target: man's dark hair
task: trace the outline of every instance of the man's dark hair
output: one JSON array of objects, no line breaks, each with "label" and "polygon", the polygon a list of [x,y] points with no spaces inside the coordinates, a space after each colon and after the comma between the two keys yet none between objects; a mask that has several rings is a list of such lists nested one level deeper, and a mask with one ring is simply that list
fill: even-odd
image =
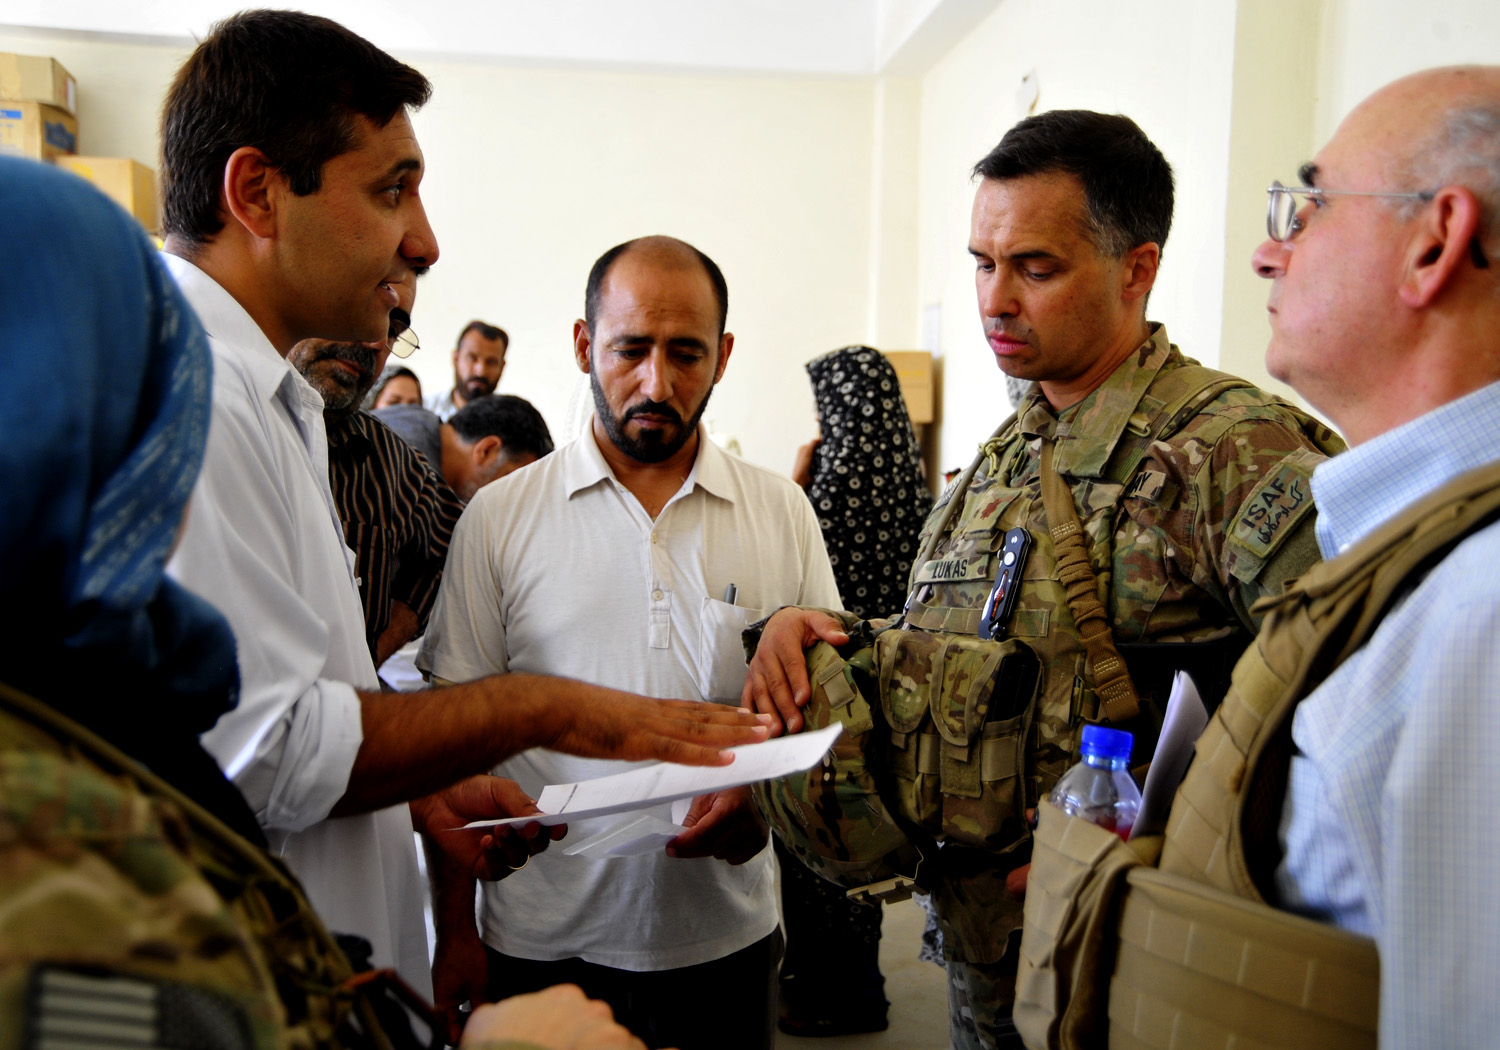
[{"label": "man's dark hair", "polygon": [[219,21],[181,68],[169,90],[162,114],[161,186],[164,235],[178,235],[194,245],[205,245],[224,225],[219,201],[226,163],[236,149],[254,146],[285,174],[294,193],[305,196],[320,189],[323,164],[355,147],[358,115],[383,128],[406,107],[419,107],[428,99],[432,85],[419,73],[332,20],[295,11],[253,10]]},{"label": "man's dark hair", "polygon": [[514,395],[488,395],[474,399],[447,420],[465,443],[471,444],[487,436],[500,437],[506,453],[514,455],[528,453],[540,458],[553,451],[554,445],[544,418],[529,401]]},{"label": "man's dark hair", "polygon": [[1075,176],[1084,186],[1088,237],[1100,253],[1113,259],[1144,243],[1153,242],[1163,249],[1172,221],[1174,186],[1172,169],[1160,151],[1130,118],[1084,110],[1056,110],[1025,118],[1009,130],[995,148],[974,166],[973,174],[986,179],[1005,180],[1060,172]]},{"label": "man's dark hair", "polygon": [[504,345],[504,349],[508,349],[509,337],[504,329],[476,319],[468,323],[461,332],[455,343],[455,349],[459,346],[464,338],[471,332],[478,332],[485,340],[490,341],[500,340]]},{"label": "man's dark hair", "polygon": [[[638,238],[615,246],[599,257],[590,270],[586,288],[585,321],[591,340],[594,333],[602,286],[611,268],[618,258],[648,238]],[[727,283],[721,270],[713,260],[697,248],[675,238],[665,238],[691,251],[702,265],[713,287],[718,309],[718,335],[722,337],[726,326],[728,302]]]}]

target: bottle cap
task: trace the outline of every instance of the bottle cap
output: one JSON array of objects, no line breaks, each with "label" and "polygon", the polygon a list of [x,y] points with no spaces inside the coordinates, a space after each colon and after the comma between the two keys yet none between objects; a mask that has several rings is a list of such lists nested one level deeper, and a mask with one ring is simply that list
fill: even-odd
[{"label": "bottle cap", "polygon": [[1084,754],[1099,758],[1129,760],[1133,744],[1133,736],[1131,732],[1095,725],[1086,725],[1082,731],[1081,749]]}]

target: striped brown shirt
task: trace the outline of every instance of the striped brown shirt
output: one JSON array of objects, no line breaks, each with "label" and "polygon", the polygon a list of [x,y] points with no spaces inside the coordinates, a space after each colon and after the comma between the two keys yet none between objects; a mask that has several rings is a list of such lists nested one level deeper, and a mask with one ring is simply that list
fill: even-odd
[{"label": "striped brown shirt", "polygon": [[389,624],[391,602],[399,600],[412,608],[424,630],[436,596],[452,530],[464,506],[456,494],[409,445],[377,419],[361,411],[327,428],[330,480],[335,506],[344,524],[346,541],[355,554],[357,576],[365,615],[367,643],[373,656],[378,638]]}]

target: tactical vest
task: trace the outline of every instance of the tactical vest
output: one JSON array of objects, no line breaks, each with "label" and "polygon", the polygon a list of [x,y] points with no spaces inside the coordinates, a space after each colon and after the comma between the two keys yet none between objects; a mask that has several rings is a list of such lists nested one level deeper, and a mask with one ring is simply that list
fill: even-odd
[{"label": "tactical vest", "polygon": [[356,976],[287,869],[167,783],[55,710],[0,684],[0,1050],[67,1037],[98,1045],[122,1042],[235,1048],[402,1047],[417,1045],[393,994],[408,994],[386,970]]},{"label": "tactical vest", "polygon": [[1030,1047],[1102,1046],[1107,1028],[1110,1046],[1165,1048],[1192,1032],[1194,1045],[1303,1048],[1375,1047],[1380,963],[1373,940],[1273,908],[1264,899],[1280,857],[1277,832],[1283,807],[1295,706],[1368,639],[1388,610],[1465,537],[1500,518],[1500,463],[1458,478],[1382,527],[1336,560],[1315,566],[1280,598],[1266,599],[1263,631],[1235,668],[1231,691],[1197,743],[1195,759],[1176,795],[1164,840],[1122,844],[1114,835],[1043,804],[1029,880],[1014,1019]]},{"label": "tactical vest", "polygon": [[[1004,423],[928,518],[905,612],[896,627],[873,626],[840,652],[821,644],[807,653],[814,698],[803,711],[810,729],[840,720],[846,731],[821,767],[756,788],[757,799],[788,847],[824,876],[851,886],[907,874],[935,893],[949,935],[964,959],[985,964],[999,959],[1009,932],[1021,924],[1021,906],[1004,895],[1004,874],[1026,861],[1031,842],[1024,815],[1071,764],[1082,724],[1106,719],[1088,657],[1054,565],[1053,543],[1042,507],[1037,462],[1019,419]],[[1107,453],[1065,468],[1105,607],[1155,610],[1169,582],[1113,579],[1119,529],[1135,528],[1118,514],[1144,513],[1175,496],[1166,477],[1140,469],[1153,442],[1174,436],[1217,398],[1248,383],[1192,364],[1161,370],[1119,437],[1098,445]],[[976,636],[983,605],[994,582],[1002,537],[1013,526],[1027,527],[1034,542],[1006,639],[988,642]],[[1249,639],[1232,614],[1205,594],[1196,606],[1175,611],[1188,637],[1216,640],[1236,656]],[[1208,445],[1257,412],[1297,418],[1313,441],[1335,440],[1320,424],[1285,405],[1247,404],[1199,422],[1198,436]],[[1166,674],[1136,677],[1148,709],[1125,727],[1137,731],[1149,756],[1170,680]],[[1118,638],[1138,640],[1145,616],[1113,625]],[[1247,575],[1260,570],[1252,541],[1239,565]],[[1172,647],[1171,662],[1180,665],[1182,652],[1206,647],[1201,642]],[[1131,589],[1127,602],[1111,605],[1109,595],[1120,588]],[[1299,507],[1296,516],[1279,523],[1290,530],[1308,507]],[[1139,650],[1126,661],[1145,663]]]}]

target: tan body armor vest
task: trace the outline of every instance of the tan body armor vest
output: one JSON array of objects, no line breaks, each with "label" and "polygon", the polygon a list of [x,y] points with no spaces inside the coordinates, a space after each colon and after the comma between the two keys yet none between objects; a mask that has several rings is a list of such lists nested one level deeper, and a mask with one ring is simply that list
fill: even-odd
[{"label": "tan body armor vest", "polygon": [[1195,759],[1176,795],[1165,838],[1123,844],[1110,833],[1044,804],[1030,873],[1015,1014],[1018,1027],[1031,1047],[1103,1046],[1122,1047],[1216,1046],[1287,1048],[1374,1047],[1378,1013],[1379,965],[1375,941],[1268,906],[1263,895],[1281,858],[1277,838],[1291,751],[1291,721],[1296,705],[1369,638],[1389,608],[1466,536],[1500,518],[1500,463],[1464,475],[1387,524],[1337,559],[1316,566],[1277,599],[1266,599],[1263,631],[1236,667],[1230,692],[1197,744]]}]

